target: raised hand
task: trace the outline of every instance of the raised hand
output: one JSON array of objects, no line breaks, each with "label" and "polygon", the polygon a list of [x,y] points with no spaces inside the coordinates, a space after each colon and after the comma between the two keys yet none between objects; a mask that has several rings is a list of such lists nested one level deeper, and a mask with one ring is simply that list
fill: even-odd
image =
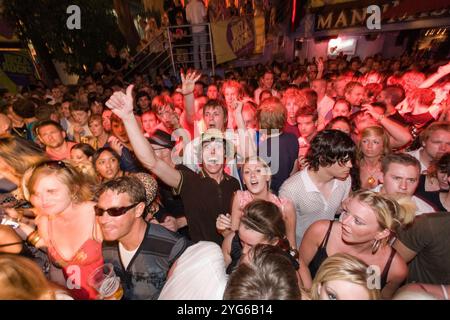
[{"label": "raised hand", "polygon": [[109,99],[106,103],[107,107],[112,110],[113,113],[123,120],[133,116],[133,98],[132,93],[134,85],[129,85],[126,90],[126,94],[120,91],[116,91]]},{"label": "raised hand", "polygon": [[231,218],[230,214],[225,214],[227,215],[221,214],[220,214],[217,219],[216,222],[216,227],[219,232],[222,232],[226,230],[231,230]]},{"label": "raised hand", "polygon": [[119,140],[117,137],[113,136],[112,136],[108,138],[108,142],[109,142],[111,148],[120,156],[122,155],[122,151],[124,146]]},{"label": "raised hand", "polygon": [[201,76],[201,72],[197,73],[196,71],[188,71],[186,75],[182,72],[181,71],[182,89],[182,93],[183,95],[187,95],[193,93],[195,85],[195,82],[199,80]]}]

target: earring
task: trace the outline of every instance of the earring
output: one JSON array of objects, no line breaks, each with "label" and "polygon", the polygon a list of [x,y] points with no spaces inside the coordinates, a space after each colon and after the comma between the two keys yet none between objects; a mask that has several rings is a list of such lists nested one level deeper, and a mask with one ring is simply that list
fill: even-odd
[{"label": "earring", "polygon": [[381,244],[381,240],[375,240],[374,244],[373,242],[372,250],[372,254],[375,254],[378,250]]}]

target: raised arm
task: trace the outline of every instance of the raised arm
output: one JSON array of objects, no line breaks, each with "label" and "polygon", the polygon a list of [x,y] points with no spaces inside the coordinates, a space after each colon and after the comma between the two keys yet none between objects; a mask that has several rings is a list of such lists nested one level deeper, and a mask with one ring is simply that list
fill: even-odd
[{"label": "raised arm", "polygon": [[428,88],[434,84],[437,81],[448,74],[449,72],[450,74],[450,62],[445,65],[439,67],[437,72],[433,74],[422,82],[419,86],[419,88]]},{"label": "raised arm", "polygon": [[254,137],[252,130],[249,130],[246,128],[242,113],[244,102],[242,101],[236,101],[235,113],[235,118],[237,127],[238,137],[239,142],[237,147],[237,151],[240,156],[244,159],[248,157],[256,156],[256,147]]},{"label": "raised arm", "polygon": [[194,126],[195,118],[195,100],[193,92],[194,92],[195,82],[199,80],[201,76],[201,73],[191,72],[188,71],[186,75],[181,71],[182,87],[182,93],[184,97],[185,110],[184,114],[186,123],[191,126]]},{"label": "raised arm", "polygon": [[126,94],[119,91],[114,93],[106,103],[106,104],[118,117],[122,119],[134,151],[137,157],[144,167],[150,170],[166,184],[174,188],[178,186],[181,180],[181,173],[157,157],[150,144],[141,131],[133,112],[133,99],[132,95],[133,85],[127,87]]},{"label": "raised arm", "polygon": [[390,144],[392,148],[399,148],[404,146],[413,140],[412,136],[408,128],[401,125],[395,121],[388,118],[374,111],[373,106],[369,105],[363,105],[362,110],[370,114],[373,118],[377,120],[380,125],[384,128],[389,135],[390,139]]}]

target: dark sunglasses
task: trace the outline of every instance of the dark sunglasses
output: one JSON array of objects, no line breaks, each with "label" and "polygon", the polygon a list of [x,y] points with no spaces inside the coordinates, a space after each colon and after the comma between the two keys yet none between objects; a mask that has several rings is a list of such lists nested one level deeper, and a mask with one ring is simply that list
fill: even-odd
[{"label": "dark sunglasses", "polygon": [[109,216],[115,217],[120,216],[124,214],[129,210],[133,208],[139,204],[139,203],[139,202],[126,207],[122,207],[105,209],[99,208],[96,204],[94,207],[95,212],[96,216],[103,216],[104,213],[107,212]]},{"label": "dark sunglasses", "polygon": [[38,164],[36,168],[44,167],[44,166],[48,167],[52,169],[58,169],[67,168],[66,164],[62,161],[50,160],[51,161],[46,161],[39,164]]}]

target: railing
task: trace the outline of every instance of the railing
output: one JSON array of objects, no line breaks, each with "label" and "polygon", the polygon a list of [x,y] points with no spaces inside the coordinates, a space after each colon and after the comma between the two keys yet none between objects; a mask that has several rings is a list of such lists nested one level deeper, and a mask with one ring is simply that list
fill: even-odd
[{"label": "railing", "polygon": [[[172,26],[165,28],[139,51],[132,57],[131,61],[132,69],[125,74],[125,78],[129,78],[137,72],[155,74],[161,67],[165,73],[169,68],[176,77],[180,68],[186,69],[190,67],[200,69],[205,73],[209,71],[211,75],[215,75],[215,59],[212,38],[211,28],[209,23],[194,25],[186,25]],[[179,30],[185,31],[185,35],[181,42],[173,37]],[[192,32],[192,27],[204,27],[204,31],[195,33]]]}]

